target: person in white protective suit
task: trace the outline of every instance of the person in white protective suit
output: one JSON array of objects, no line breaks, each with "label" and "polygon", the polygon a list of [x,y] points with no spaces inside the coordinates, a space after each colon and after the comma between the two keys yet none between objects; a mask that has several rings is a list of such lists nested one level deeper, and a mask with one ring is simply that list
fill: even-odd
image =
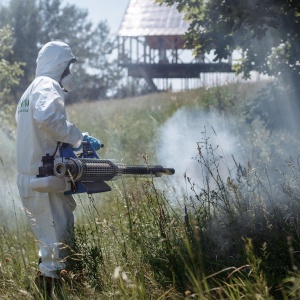
[{"label": "person in white protective suit", "polygon": [[62,193],[41,193],[30,189],[30,180],[36,177],[39,168],[42,164],[41,158],[47,154],[54,155],[58,142],[67,143],[76,148],[80,146],[84,136],[78,128],[67,120],[64,99],[64,92],[70,92],[75,85],[69,66],[77,60],[68,45],[62,42],[54,41],[44,45],[38,54],[35,78],[22,96],[18,104],[16,113],[17,129],[17,167],[18,173],[17,182],[22,203],[39,245],[40,262],[39,267],[40,273],[46,278],[61,279],[60,271],[66,267],[63,258],[63,249],[74,234],[74,217],[73,212],[76,206],[75,201],[72,196],[67,196]]}]

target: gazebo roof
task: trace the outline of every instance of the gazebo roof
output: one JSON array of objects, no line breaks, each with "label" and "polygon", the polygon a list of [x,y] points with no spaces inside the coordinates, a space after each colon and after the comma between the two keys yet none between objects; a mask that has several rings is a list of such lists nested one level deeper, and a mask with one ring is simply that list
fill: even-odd
[{"label": "gazebo roof", "polygon": [[160,5],[153,2],[155,0],[130,0],[129,4],[123,18],[120,28],[118,32],[118,36],[136,37],[141,36],[147,37],[148,36],[183,36],[188,29],[189,23],[184,20],[183,14],[179,13],[175,6]]}]

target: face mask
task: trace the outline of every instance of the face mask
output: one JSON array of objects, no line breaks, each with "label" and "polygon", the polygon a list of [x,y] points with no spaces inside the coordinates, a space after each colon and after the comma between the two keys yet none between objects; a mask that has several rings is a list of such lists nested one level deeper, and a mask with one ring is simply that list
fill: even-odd
[{"label": "face mask", "polygon": [[60,81],[60,83],[63,89],[67,92],[69,92],[75,89],[76,85],[73,75],[75,62],[71,62],[65,70]]},{"label": "face mask", "polygon": [[61,84],[64,89],[68,92],[69,92],[75,89],[76,88],[76,84],[74,78],[71,74],[69,74],[67,75],[61,79]]}]

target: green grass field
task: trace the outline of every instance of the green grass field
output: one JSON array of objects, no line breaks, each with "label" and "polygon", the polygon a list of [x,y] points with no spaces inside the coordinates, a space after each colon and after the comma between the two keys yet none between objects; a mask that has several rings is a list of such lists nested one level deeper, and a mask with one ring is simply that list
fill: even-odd
[{"label": "green grass field", "polygon": [[[89,196],[76,194],[76,244],[70,255],[71,267],[63,273],[64,285],[62,292],[53,295],[54,299],[175,299],[299,299],[299,212],[299,169],[297,160],[281,149],[298,148],[298,139],[278,130],[271,133],[259,118],[247,124],[246,107],[257,97],[257,93],[265,83],[251,83],[173,93],[153,94],[137,98],[83,103],[66,107],[70,118],[81,129],[100,139],[106,145],[99,153],[102,158],[114,158],[127,163],[140,164],[146,162],[160,164],[157,148],[161,147],[158,141],[163,127],[181,107],[196,114],[215,111],[229,122],[235,137],[243,132],[242,141],[238,146],[248,159],[240,162],[234,157],[224,157],[225,148],[211,146],[209,137],[195,141],[196,165],[200,175],[194,178],[181,171],[175,174],[185,185],[185,190],[175,191],[176,186],[163,178],[143,180],[127,179],[110,182],[112,192]],[[7,127],[6,123],[1,132],[5,145],[0,151],[1,206],[0,249],[0,299],[44,299],[33,282],[37,271],[37,245],[21,210],[15,183],[14,141],[2,132]],[[194,121],[184,126],[192,132],[203,132]],[[183,169],[178,165],[167,165],[178,170]],[[225,178],[223,170],[227,165],[228,169]],[[13,118],[9,129],[14,130]]]}]

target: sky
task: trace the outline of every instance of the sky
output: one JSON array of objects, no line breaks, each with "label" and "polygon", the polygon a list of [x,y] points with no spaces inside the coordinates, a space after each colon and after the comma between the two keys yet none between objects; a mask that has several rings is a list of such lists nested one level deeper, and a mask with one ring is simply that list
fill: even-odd
[{"label": "sky", "polygon": [[68,3],[73,4],[80,8],[86,9],[88,10],[89,18],[95,25],[100,21],[106,20],[110,29],[111,34],[115,34],[118,30],[122,20],[122,18],[126,10],[129,0],[66,0],[62,3]]}]

